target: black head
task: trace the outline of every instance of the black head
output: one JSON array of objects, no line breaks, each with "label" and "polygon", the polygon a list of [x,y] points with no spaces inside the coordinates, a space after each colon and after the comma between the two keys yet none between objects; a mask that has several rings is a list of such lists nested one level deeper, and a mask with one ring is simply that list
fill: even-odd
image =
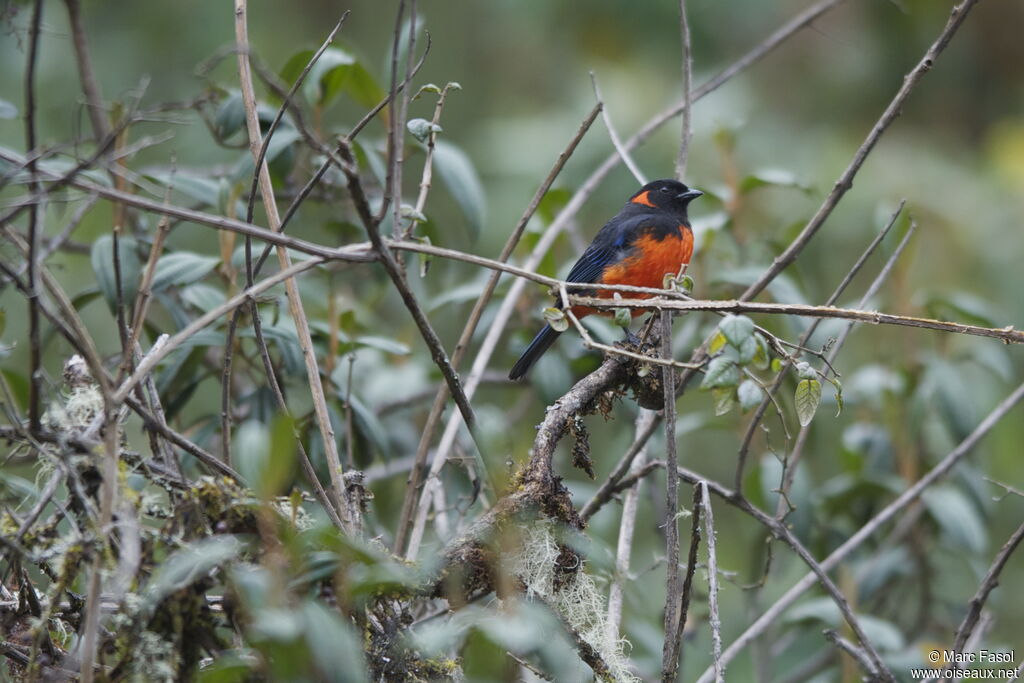
[{"label": "black head", "polygon": [[646,184],[630,198],[630,203],[664,210],[683,217],[687,217],[687,207],[691,201],[703,195],[701,191],[689,188],[683,183],[670,179],[654,180]]}]

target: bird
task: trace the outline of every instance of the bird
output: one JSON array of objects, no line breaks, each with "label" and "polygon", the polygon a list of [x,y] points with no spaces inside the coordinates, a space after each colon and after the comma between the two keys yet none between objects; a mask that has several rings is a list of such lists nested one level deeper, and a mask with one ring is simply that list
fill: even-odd
[{"label": "bird", "polygon": [[[704,193],[673,179],[663,179],[649,182],[632,195],[620,211],[604,225],[568,274],[566,282],[625,285],[662,288],[666,273],[677,273],[683,264],[688,264],[692,255],[694,240],[688,213],[689,204]],[[555,341],[560,332],[545,324],[510,370],[509,379],[516,380],[522,378]],[[572,306],[571,311],[578,318],[593,314],[609,315],[587,306]],[[578,294],[609,298],[614,295],[611,290],[586,289],[576,290]],[[634,316],[643,314],[643,309],[633,309]],[[639,298],[649,298],[649,294],[634,294]],[[555,307],[562,308],[560,301]]]}]

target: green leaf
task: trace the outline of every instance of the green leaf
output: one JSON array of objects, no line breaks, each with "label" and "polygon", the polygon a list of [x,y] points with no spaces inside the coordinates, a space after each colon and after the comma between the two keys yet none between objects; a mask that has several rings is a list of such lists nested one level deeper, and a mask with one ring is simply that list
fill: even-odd
[{"label": "green leaf", "polygon": [[961,491],[949,485],[940,485],[925,491],[922,496],[929,513],[953,545],[959,548],[968,550],[973,553],[981,553],[985,551],[988,541],[986,526],[976,505]]},{"label": "green leaf", "polygon": [[408,121],[406,125],[410,133],[420,142],[426,143],[430,137],[432,133],[437,133],[442,132],[442,127],[429,120],[421,118],[415,118]]},{"label": "green leaf", "polygon": [[[112,310],[115,308],[117,299],[116,292],[116,281],[113,254],[113,235],[107,234],[98,238],[91,248],[91,260],[99,288]],[[137,243],[134,238],[121,236],[118,241],[118,250],[121,278],[122,302],[129,311],[137,293],[141,269],[141,265],[137,252]]]},{"label": "green leaf", "polygon": [[783,364],[781,360],[777,358],[773,358],[770,362],[770,367],[772,372],[777,373],[782,370]]},{"label": "green leaf", "polygon": [[208,207],[215,207],[219,205],[221,196],[221,183],[208,177],[182,170],[178,170],[174,172],[166,171],[155,171],[145,174],[146,178],[163,186],[173,188],[173,190]]},{"label": "green leaf", "polygon": [[161,257],[157,263],[151,288],[155,292],[161,291],[173,285],[178,286],[191,284],[205,277],[220,261],[218,257],[206,256],[190,252],[174,252]]},{"label": "green leaf", "polygon": [[795,365],[795,370],[798,376],[802,379],[817,379],[817,374],[813,367],[808,362],[800,362]]},{"label": "green leaf", "polygon": [[368,680],[363,664],[364,656],[359,639],[352,625],[344,620],[337,611],[328,610],[325,606],[314,600],[306,600],[302,607],[302,616],[305,622],[305,638],[315,665],[322,677],[320,680],[342,683],[361,683]]},{"label": "green leaf", "polygon": [[753,336],[757,345],[757,349],[753,357],[750,362],[757,370],[764,370],[768,369],[770,356],[769,355],[767,343],[763,337],[758,333]]},{"label": "green leaf", "polygon": [[486,210],[486,201],[482,185],[475,169],[468,156],[456,146],[444,140],[438,140],[435,147],[434,163],[441,180],[460,208],[467,221],[474,239],[478,237],[483,226]]},{"label": "green leaf", "polygon": [[926,301],[925,308],[930,316],[938,319],[988,327],[997,327],[1002,316],[996,308],[987,301],[979,297],[963,291],[956,291],[946,294],[939,294],[933,295]]},{"label": "green leaf", "polygon": [[800,181],[794,173],[784,169],[768,168],[756,172],[744,178],[739,185],[739,193],[745,193],[757,188],[768,186],[796,188],[808,193],[813,189],[807,184]]},{"label": "green leaf", "polygon": [[[329,47],[323,53],[317,62],[312,68],[303,87],[309,100],[321,107],[329,103],[340,93],[345,81],[349,75],[352,65],[356,63],[355,57],[347,51],[337,47]],[[285,68],[297,67],[296,78],[312,55],[312,53],[298,66],[296,62],[299,54],[293,56]]]},{"label": "green leaf", "polygon": [[260,478],[260,485],[256,493],[267,499],[285,494],[293,476],[296,459],[296,438],[294,421],[289,415],[281,413],[275,417],[271,428],[269,457]]},{"label": "green leaf", "polygon": [[220,139],[228,139],[245,126],[245,112],[243,99],[240,91],[233,91],[231,95],[222,102],[214,118],[215,131]]},{"label": "green leaf", "polygon": [[211,570],[232,559],[241,552],[242,543],[233,536],[227,535],[217,535],[200,540],[176,551],[158,565],[142,594],[146,606],[152,608],[156,606],[166,597],[207,575]]},{"label": "green leaf", "polygon": [[754,332],[754,324],[752,320],[746,316],[740,315],[727,315],[719,324],[719,329],[730,344],[740,350],[742,345]]},{"label": "green leaf", "polygon": [[286,486],[290,483],[296,458],[294,424],[290,417],[282,414],[277,416],[269,427],[253,420],[243,423],[236,432],[234,443],[235,463],[239,473],[258,496],[264,500],[269,500],[285,492]]},{"label": "green leaf", "polygon": [[196,679],[198,683],[243,683],[253,678],[254,674],[253,669],[258,663],[258,659],[255,655],[243,656],[237,651],[221,651],[213,661],[199,670]]},{"label": "green leaf", "polygon": [[684,293],[689,294],[694,290],[695,284],[694,279],[690,276],[685,274],[676,280],[677,288]]},{"label": "green leaf", "polygon": [[365,335],[354,338],[354,343],[359,346],[376,348],[391,354],[398,355],[408,355],[411,348],[407,345],[392,339],[380,336],[369,335]]},{"label": "green leaf", "polygon": [[709,344],[709,353],[713,354],[718,352],[726,345],[727,339],[719,329],[712,338]]},{"label": "green leaf", "polygon": [[565,188],[551,188],[545,193],[538,206],[536,214],[544,225],[550,224],[558,213],[564,208],[572,196],[572,192]]},{"label": "green leaf", "polygon": [[613,311],[613,319],[616,325],[625,328],[629,327],[632,321],[632,311],[627,308],[615,308]]},{"label": "green leaf", "polygon": [[17,107],[9,101],[0,98],[0,119],[12,119],[17,117],[18,113]]},{"label": "green leaf", "polygon": [[[306,98],[320,107],[325,107],[341,94],[348,94],[356,103],[368,107],[374,106],[383,99],[385,94],[373,77],[351,53],[339,47],[331,47],[326,50],[311,70],[303,87]],[[286,68],[290,70],[297,66],[296,78],[309,60],[308,56],[298,65],[299,54],[293,56]]]},{"label": "green leaf", "polygon": [[738,386],[737,394],[742,412],[746,412],[758,406],[762,400],[763,396],[763,392],[760,386],[753,380],[747,379]]},{"label": "green leaf", "polygon": [[738,362],[742,365],[747,365],[753,361],[759,350],[759,346],[757,340],[754,335],[749,335],[738,348]]},{"label": "green leaf", "polygon": [[543,310],[543,316],[548,325],[557,332],[563,332],[567,330],[569,326],[569,321],[563,310],[556,307],[548,307]]},{"label": "green leaf", "polygon": [[725,357],[720,356],[711,360],[706,369],[704,377],[700,386],[701,389],[709,389],[721,387],[735,387],[739,382],[741,378],[740,371],[734,361]]},{"label": "green leaf", "polygon": [[279,72],[281,81],[291,87],[296,81],[315,53],[314,49],[303,49],[293,54],[286,62]]},{"label": "green leaf", "polygon": [[182,300],[205,313],[224,303],[226,299],[224,292],[211,285],[200,283],[195,283],[182,289],[180,293]]},{"label": "green leaf", "polygon": [[714,407],[714,415],[719,416],[729,413],[736,402],[736,389],[731,386],[727,387],[717,387],[712,389],[712,396]]},{"label": "green leaf", "polygon": [[801,379],[797,385],[794,398],[799,422],[803,426],[807,426],[812,420],[820,402],[821,396],[821,383],[816,379]]}]

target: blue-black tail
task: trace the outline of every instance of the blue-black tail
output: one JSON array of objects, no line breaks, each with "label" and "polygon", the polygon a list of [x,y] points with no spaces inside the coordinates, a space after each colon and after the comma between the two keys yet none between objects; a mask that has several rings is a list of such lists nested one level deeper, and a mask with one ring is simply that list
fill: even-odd
[{"label": "blue-black tail", "polygon": [[543,355],[559,336],[560,332],[556,331],[548,325],[546,325],[535,337],[519,359],[512,368],[509,374],[509,379],[514,380],[518,380],[524,376],[541,355]]}]

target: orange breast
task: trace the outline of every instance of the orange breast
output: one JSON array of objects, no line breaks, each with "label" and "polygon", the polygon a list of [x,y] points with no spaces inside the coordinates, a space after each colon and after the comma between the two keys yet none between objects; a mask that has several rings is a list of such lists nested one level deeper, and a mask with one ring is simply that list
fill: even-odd
[{"label": "orange breast", "polygon": [[[652,288],[662,288],[666,273],[676,274],[682,265],[689,263],[693,250],[693,235],[690,229],[680,225],[680,233],[659,240],[649,235],[642,236],[634,244],[635,254],[621,263],[606,268],[600,281],[604,284],[627,285]],[[573,312],[578,318],[598,311],[588,307],[573,307]],[[651,294],[620,292],[622,298],[651,298]],[[599,290],[597,296],[601,298],[612,298],[615,292],[608,290]],[[644,314],[644,309],[633,309],[633,316]]]}]

